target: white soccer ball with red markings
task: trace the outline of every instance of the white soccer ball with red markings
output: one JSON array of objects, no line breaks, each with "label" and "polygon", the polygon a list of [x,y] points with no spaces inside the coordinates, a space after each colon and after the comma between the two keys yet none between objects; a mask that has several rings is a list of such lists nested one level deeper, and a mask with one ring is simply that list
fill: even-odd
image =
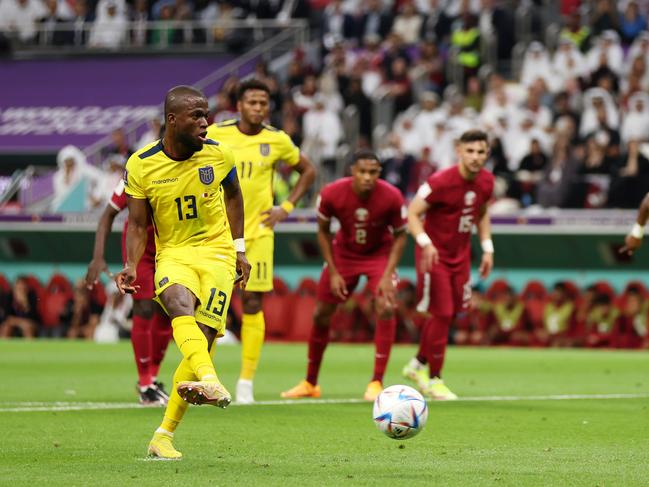
[{"label": "white soccer ball with red markings", "polygon": [[403,385],[393,385],[384,389],[375,400],[373,408],[373,419],[378,429],[390,438],[401,440],[411,438],[418,434],[425,426],[428,416],[428,409],[424,397],[416,390],[411,387]]}]

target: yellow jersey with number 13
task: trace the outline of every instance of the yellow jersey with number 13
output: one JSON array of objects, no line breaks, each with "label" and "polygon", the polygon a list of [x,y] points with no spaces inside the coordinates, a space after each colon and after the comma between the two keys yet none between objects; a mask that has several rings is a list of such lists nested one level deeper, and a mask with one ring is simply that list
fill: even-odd
[{"label": "yellow jersey with number 13", "polygon": [[187,160],[174,160],[166,154],[161,141],[157,141],[146,146],[136,152],[128,159],[124,176],[125,190],[128,195],[134,198],[148,200],[151,207],[155,234],[157,253],[195,246],[216,248],[229,255],[234,255],[234,249],[223,198],[221,184],[224,179],[235,176],[233,152],[224,145],[208,139],[201,150],[196,152]]},{"label": "yellow jersey with number 13", "polygon": [[208,137],[231,148],[234,153],[236,167],[244,200],[245,216],[245,228],[244,233],[246,240],[254,239],[266,235],[272,235],[274,230],[262,224],[262,212],[271,209],[273,205],[273,178],[276,166],[280,162],[293,166],[299,163],[300,152],[286,133],[269,125],[264,125],[261,131],[254,135],[248,135],[241,132],[238,127],[238,120],[230,120],[208,126]]}]

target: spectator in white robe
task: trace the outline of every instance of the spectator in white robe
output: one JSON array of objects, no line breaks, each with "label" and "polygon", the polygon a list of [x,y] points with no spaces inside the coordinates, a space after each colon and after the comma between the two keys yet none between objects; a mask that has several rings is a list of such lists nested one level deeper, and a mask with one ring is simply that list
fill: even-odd
[{"label": "spectator in white robe", "polygon": [[580,78],[585,78],[589,75],[589,71],[586,59],[582,53],[572,41],[568,39],[562,38],[557,49],[554,54],[552,61],[552,74],[555,78],[560,90],[564,90],[570,81]]},{"label": "spectator in white robe", "polygon": [[431,91],[427,91],[422,93],[419,99],[419,111],[414,117],[413,123],[418,136],[426,143],[430,143],[433,139],[434,130],[437,119],[441,116],[443,116],[439,108],[439,96],[435,93]]},{"label": "spectator in white robe", "polygon": [[419,41],[421,28],[423,20],[422,15],[417,12],[415,5],[411,0],[407,0],[402,4],[400,12],[395,18],[392,31],[400,36],[405,44],[410,45],[414,44]]},{"label": "spectator in white robe", "polygon": [[631,65],[636,57],[643,57],[649,65],[649,32],[643,31],[634,41],[630,47],[627,53],[625,64],[625,73],[628,73],[631,69]]},{"label": "spectator in white robe", "polygon": [[335,163],[337,147],[343,135],[343,131],[342,124],[337,114],[326,106],[326,98],[320,92],[313,98],[314,106],[306,112],[303,118],[303,128],[304,140],[302,144],[302,148],[309,158],[318,163],[328,166],[327,169],[331,171],[332,167]]},{"label": "spectator in white robe", "polygon": [[628,144],[631,141],[649,141],[649,94],[640,92],[631,96],[629,100],[629,110],[624,117],[621,129],[621,138],[624,144]]},{"label": "spectator in white robe", "polygon": [[28,43],[34,41],[36,34],[36,26],[37,20],[47,15],[47,10],[44,3],[40,0],[0,0],[0,32],[16,36],[21,42]]},{"label": "spectator in white robe", "polygon": [[100,0],[97,6],[97,16],[95,21],[91,28],[89,42],[90,47],[109,49],[117,49],[125,43],[127,36],[128,21],[125,13],[125,9],[123,4],[115,0]]},{"label": "spectator in white robe", "polygon": [[[89,196],[94,190],[101,178],[102,172],[88,163],[85,154],[75,146],[69,145],[62,148],[57,155],[57,162],[58,168],[53,177],[53,185],[54,197],[51,206],[52,209],[56,209],[68,196],[73,189],[84,179],[88,182],[87,192]],[[86,207],[90,207],[89,200],[83,202]]]},{"label": "spectator in white robe", "polygon": [[558,91],[559,87],[555,76],[553,75],[551,65],[549,54],[546,48],[539,41],[533,41],[528,47],[525,54],[521,71],[520,82],[526,87],[530,87],[537,79],[541,78],[552,92]]},{"label": "spectator in white robe", "polygon": [[600,67],[603,54],[606,59],[606,64],[616,75],[621,76],[623,69],[624,53],[620,41],[619,35],[614,30],[608,30],[603,32],[596,42],[594,47],[589,50],[587,57],[588,68],[591,73],[597,70]]},{"label": "spectator in white robe", "polygon": [[597,113],[602,107],[606,113],[606,123],[608,128],[615,130],[619,129],[619,114],[615,104],[610,94],[605,90],[601,88],[591,88],[584,93],[582,117],[579,132],[580,137],[584,137],[600,128],[600,124]]}]

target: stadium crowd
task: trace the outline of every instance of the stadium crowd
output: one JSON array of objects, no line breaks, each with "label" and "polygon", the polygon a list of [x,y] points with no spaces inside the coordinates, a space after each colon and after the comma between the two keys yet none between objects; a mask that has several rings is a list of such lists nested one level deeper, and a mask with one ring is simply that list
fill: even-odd
[{"label": "stadium crowd", "polygon": [[[276,123],[285,128],[314,160],[330,170],[330,178],[341,174],[341,165],[334,165],[346,140],[345,120],[351,108],[358,114],[360,136],[356,144],[361,147],[374,146],[384,161],[383,177],[400,188],[408,199],[431,173],[454,163],[454,140],[466,129],[477,126],[487,130],[493,140],[490,168],[498,178],[497,193],[502,210],[529,206],[576,208],[635,208],[649,188],[649,106],[648,85],[649,36],[638,2],[597,1],[589,14],[582,17],[576,7],[565,18],[556,38],[547,43],[530,41],[518,63],[512,47],[516,44],[513,13],[492,2],[429,2],[400,1],[391,9],[376,0],[369,0],[352,9],[347,1],[328,4],[322,30],[322,63],[312,66],[302,52],[297,50],[285,76],[267,73],[261,66],[256,74],[276,85]],[[481,37],[495,37],[495,61],[487,64],[480,42]],[[393,117],[382,121],[377,111],[387,102]],[[227,83],[218,100],[232,99]],[[452,63],[462,70],[457,77],[447,68]],[[215,105],[227,113],[232,106]],[[630,28],[631,17],[640,28]]]},{"label": "stadium crowd", "polygon": [[[409,199],[421,182],[433,172],[454,163],[454,139],[470,126],[487,129],[493,146],[489,167],[497,177],[497,204],[492,211],[534,207],[591,208],[635,208],[649,188],[649,35],[646,18],[649,2],[600,0],[589,2],[562,0],[553,25],[534,13],[540,8],[531,2],[530,31],[520,34],[511,2],[488,0],[455,1],[433,0],[336,0],[306,3],[300,7],[297,2],[217,2],[100,0],[95,4],[81,0],[0,0],[0,32],[35,43],[38,23],[72,19],[79,9],[96,30],[111,11],[124,20],[173,18],[218,22],[232,7],[240,18],[275,18],[289,15],[316,18],[320,45],[316,56],[298,47],[285,68],[273,73],[261,62],[253,74],[272,88],[272,123],[284,129],[323,170],[320,184],[343,174],[345,157],[356,148],[374,147],[384,161],[383,177],[398,187]],[[231,118],[236,112],[236,78],[231,79],[209,98],[215,121]],[[133,149],[119,149],[123,161]],[[115,33],[116,26],[103,28],[102,32]],[[546,35],[555,25],[556,36]],[[138,37],[136,31],[119,34]]]},{"label": "stadium crowd", "polygon": [[[558,282],[549,290],[540,281],[530,281],[518,292],[504,280],[497,279],[486,288],[474,287],[471,311],[460,314],[453,324],[450,335],[450,342],[461,345],[484,346],[488,345],[549,347],[649,348],[649,291],[641,282],[631,282],[618,294],[607,282],[601,281],[581,289],[569,281]],[[104,320],[118,327],[122,336],[128,336],[129,299],[98,286],[90,292],[82,281],[72,284],[63,275],[53,275],[45,285],[33,276],[21,276],[12,284],[0,275],[0,338],[18,337],[69,338],[93,339],[99,324]],[[301,341],[308,339],[312,321],[317,283],[309,278],[303,279],[293,291],[280,279],[276,278],[273,291],[264,302],[267,335],[270,340]],[[353,294],[347,302],[339,308],[332,320],[331,340],[341,342],[370,342],[374,332],[371,290],[365,289]],[[424,317],[416,311],[417,299],[414,284],[405,278],[398,286],[397,343],[416,343]],[[238,336],[242,309],[240,294],[234,294],[227,327]]]}]

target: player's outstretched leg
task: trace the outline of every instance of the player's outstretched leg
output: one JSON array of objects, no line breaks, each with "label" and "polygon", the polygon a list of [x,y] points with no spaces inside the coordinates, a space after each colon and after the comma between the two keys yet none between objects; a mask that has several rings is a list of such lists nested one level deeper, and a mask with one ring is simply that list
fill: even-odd
[{"label": "player's outstretched leg", "polygon": [[181,398],[192,404],[199,405],[206,404],[215,406],[225,408],[231,403],[231,395],[223,385],[217,380],[206,381],[194,381],[180,382],[177,386],[177,391]]},{"label": "player's outstretched leg", "polygon": [[178,393],[184,400],[193,404],[209,404],[224,408],[230,404],[231,400],[230,394],[220,382],[217,376],[208,347],[208,341],[206,337],[198,326],[193,316],[179,316],[172,320],[174,339],[192,371],[198,380],[179,382],[176,387]]}]

